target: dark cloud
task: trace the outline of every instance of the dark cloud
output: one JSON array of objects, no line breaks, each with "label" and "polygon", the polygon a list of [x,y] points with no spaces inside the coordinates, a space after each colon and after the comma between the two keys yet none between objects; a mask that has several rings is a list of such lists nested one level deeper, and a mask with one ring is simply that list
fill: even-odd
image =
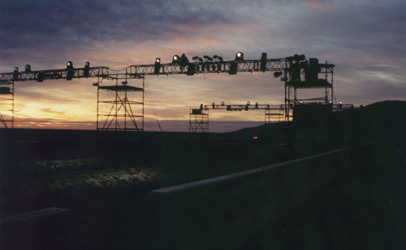
[{"label": "dark cloud", "polygon": [[0,13],[2,20],[0,27],[2,38],[2,44],[5,48],[58,47],[62,50],[83,44],[87,47],[92,47],[92,42],[103,41],[118,41],[127,40],[142,41],[156,38],[165,35],[171,34],[175,36],[182,31],[178,27],[182,25],[192,24],[199,26],[230,22],[227,16],[218,10],[205,5],[196,6],[186,1],[141,1],[130,1],[124,0],[111,2],[95,0],[87,1],[61,1],[43,0],[41,1],[15,1],[3,4]]},{"label": "dark cloud", "polygon": [[369,54],[379,54],[391,57],[400,53],[405,53],[405,35],[401,30],[406,24],[406,19],[403,12],[406,7],[406,3],[388,4],[379,4],[381,5],[367,4],[362,5],[350,4],[341,6],[337,6],[335,10],[322,12],[307,12],[297,17],[290,23],[292,30],[293,37],[317,49],[324,47],[332,49],[335,48],[344,48],[351,53],[355,50],[361,50]]},{"label": "dark cloud", "polygon": [[[83,53],[102,53],[111,48],[119,49],[122,43],[126,42],[135,46],[145,43],[156,42],[163,44],[182,37],[194,38],[202,35],[202,29],[213,26],[218,27],[236,24],[242,21],[241,17],[232,14],[236,11],[231,10],[225,11],[217,1],[191,1],[139,0],[135,1],[123,0],[119,1],[85,0],[61,1],[47,0],[27,1],[10,1],[0,5],[0,46],[2,53],[0,64],[18,65],[22,63],[39,61],[46,65],[55,65],[60,58],[71,58],[79,53],[83,58]],[[208,34],[208,36],[215,36],[218,34]]]}]

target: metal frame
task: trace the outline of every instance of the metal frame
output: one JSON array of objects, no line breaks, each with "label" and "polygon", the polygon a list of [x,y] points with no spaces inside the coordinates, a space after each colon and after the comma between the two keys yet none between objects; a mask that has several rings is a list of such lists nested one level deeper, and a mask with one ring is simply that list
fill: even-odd
[{"label": "metal frame", "polygon": [[[316,81],[297,81],[294,80],[290,71],[292,65],[292,61],[287,63],[287,67],[284,72],[285,90],[285,121],[291,121],[293,118],[293,111],[296,105],[303,105],[311,103],[315,103],[324,105],[329,106],[331,110],[333,110],[334,102],[334,69],[335,65],[326,63],[324,64],[318,64],[321,70],[318,76],[323,76]],[[297,93],[299,89],[324,89],[324,96],[304,99],[299,99]],[[301,70],[300,77],[306,74]]]},{"label": "metal frame", "polygon": [[9,81],[11,82],[0,83],[0,89],[1,87],[0,96],[0,122],[4,127],[5,128],[14,128],[14,81]]},{"label": "metal frame", "polygon": [[[236,74],[239,72],[259,72],[274,71],[276,78],[278,73],[283,74],[282,82],[285,81],[285,94],[284,109],[285,121],[290,121],[293,117],[293,110],[296,105],[308,102],[315,102],[333,106],[333,98],[334,94],[333,85],[333,70],[336,65],[330,64],[317,64],[323,71],[319,74],[324,74],[325,80],[316,82],[300,81],[300,76],[304,74],[305,67],[300,69],[299,80],[294,79],[298,77],[292,73],[295,68],[295,63],[306,63],[305,55],[296,55],[284,58],[266,59],[266,53],[263,53],[262,58],[258,60],[245,60],[241,58],[233,60],[225,61],[218,59],[214,60],[207,57],[205,61],[203,59],[190,63],[184,63],[176,62],[161,64],[159,59],[155,64],[139,65],[131,65],[120,71],[122,73],[111,73],[109,67],[91,67],[87,64],[84,68],[72,68],[51,70],[31,71],[18,71],[17,67],[14,72],[8,73],[0,73],[0,84],[6,84],[10,82],[35,80],[39,82],[46,80],[65,79],[69,80],[92,77],[96,77],[99,79],[113,79],[121,77],[137,79],[143,78],[147,75],[166,75],[179,74],[188,75],[212,73],[221,73]],[[321,98],[302,99],[300,101],[297,97],[297,90],[303,88],[325,88],[325,95]],[[273,113],[269,110],[269,115],[265,118],[265,122],[271,119]],[[121,100],[117,98],[113,103],[117,103]],[[125,106],[129,104],[125,101],[121,103]],[[301,58],[298,62],[297,58]]]},{"label": "metal frame", "polygon": [[189,132],[209,132],[209,110],[244,111],[261,110],[265,110],[265,124],[268,124],[272,122],[272,118],[277,118],[279,122],[283,119],[285,110],[284,105],[280,105],[260,104],[257,103],[253,104],[248,103],[244,105],[226,105],[224,102],[219,105],[214,103],[211,105],[205,105],[201,104],[199,108],[190,108],[189,121]]},{"label": "metal frame", "polygon": [[[115,81],[115,85],[101,86],[101,83],[98,83],[97,90],[97,118],[96,127],[98,131],[136,131],[140,132],[144,130],[144,100],[145,96],[144,93],[145,81],[143,77],[137,77],[138,79],[142,79],[142,87],[128,86],[128,78],[121,75],[111,76],[108,78]],[[128,93],[135,93],[140,91],[143,95],[140,97],[143,101],[138,101],[130,100]],[[106,99],[101,100],[100,90],[105,91],[108,93],[113,93],[114,98],[108,100]],[[111,106],[109,112],[103,111],[101,106],[106,107],[101,104],[110,104]],[[133,110],[137,105],[141,105],[141,110],[139,114],[134,114]],[[119,84],[119,80],[124,80],[121,86]],[[104,122],[100,121],[103,116],[105,118]]]},{"label": "metal frame", "polygon": [[86,78],[103,77],[109,77],[110,73],[109,67],[91,67],[87,70],[84,68],[70,69],[55,69],[35,71],[16,71],[9,73],[0,73],[0,82],[21,81],[36,81],[41,82],[45,80],[49,80],[68,79],[68,73],[72,71],[72,79]]},{"label": "metal frame", "polygon": [[[199,132],[204,133],[208,133],[209,131],[209,109],[192,109],[191,107],[190,111],[189,120],[189,132],[194,133]],[[207,112],[208,113],[204,113],[203,111]]]},{"label": "metal frame", "polygon": [[285,108],[283,104],[281,105],[273,105],[265,108],[265,124],[269,124],[272,123],[273,119],[273,118],[277,118],[278,122],[282,121],[283,117],[284,119],[284,114]]},{"label": "metal frame", "polygon": [[[178,63],[168,63],[159,65],[158,71],[155,71],[155,64],[139,65],[132,65],[125,68],[125,72],[118,73],[130,77],[136,77],[148,75],[157,75],[188,74],[189,67],[193,67],[194,71],[194,74],[219,73],[224,73],[235,74],[238,72],[248,72],[283,71],[286,67],[288,60],[287,58],[279,58],[277,59],[266,59],[265,66],[261,71],[261,66],[262,60],[245,60],[237,61],[233,60],[225,61],[212,61],[196,62],[185,65],[181,65]],[[40,81],[47,80],[68,79],[68,73],[71,72],[72,79],[89,78],[108,78],[118,74],[113,72],[107,67],[101,66],[99,67],[90,67],[86,70],[85,68],[57,69],[34,71],[17,71],[6,73],[0,73],[0,82],[19,81]],[[236,73],[232,72],[232,67],[235,67]]]}]

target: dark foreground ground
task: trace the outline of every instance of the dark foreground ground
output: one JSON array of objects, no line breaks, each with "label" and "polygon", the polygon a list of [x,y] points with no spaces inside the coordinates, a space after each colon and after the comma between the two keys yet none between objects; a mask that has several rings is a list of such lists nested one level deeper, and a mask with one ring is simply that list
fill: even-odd
[{"label": "dark foreground ground", "polygon": [[[346,138],[332,144],[328,136],[296,136],[289,146],[280,139],[253,140],[250,136],[224,135],[150,134],[143,137],[114,135],[111,139],[104,135],[97,140],[85,131],[60,133],[57,141],[54,135],[55,131],[35,132],[37,139],[32,137],[33,131],[20,131],[10,140],[2,140],[1,177],[1,249],[405,249],[406,243],[406,141],[404,137]],[[278,168],[262,173],[166,195],[151,194],[150,190],[227,174],[341,148],[349,149],[334,154]],[[69,209],[64,213],[16,222],[9,222],[13,215],[51,207]]]}]

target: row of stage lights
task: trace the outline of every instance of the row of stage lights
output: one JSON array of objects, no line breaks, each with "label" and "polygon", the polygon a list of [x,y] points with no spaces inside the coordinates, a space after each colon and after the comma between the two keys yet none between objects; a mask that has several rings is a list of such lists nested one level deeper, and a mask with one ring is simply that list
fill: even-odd
[{"label": "row of stage lights", "polygon": [[[202,58],[197,56],[195,56],[191,59],[193,60],[197,63],[212,62],[222,62],[223,60],[223,58],[221,56],[215,55],[212,57],[206,55]],[[176,55],[175,54],[172,58],[172,64],[181,65],[187,65],[189,62],[189,60],[184,53],[182,56]],[[236,54],[235,61],[244,61],[244,54],[241,52],[237,52]],[[161,64],[161,60],[160,58],[156,58],[155,63],[157,64]],[[267,53],[262,53],[265,54]]]},{"label": "row of stage lights", "polygon": [[[32,65],[29,64],[25,65],[25,71],[23,72],[27,73],[31,73],[32,72],[31,67],[31,66]],[[68,70],[72,70],[74,69],[72,61],[69,61],[68,60],[66,69]],[[84,70],[90,70],[90,63],[88,62],[86,62],[84,68]],[[15,67],[14,72],[19,72],[19,68],[17,67]]]},{"label": "row of stage lights", "polygon": [[[182,67],[188,66],[186,74],[189,75],[194,75],[196,70],[209,71],[221,71],[221,64],[214,64],[217,63],[222,63],[223,59],[221,56],[215,55],[211,57],[206,55],[202,57],[195,56],[191,59],[195,62],[191,64],[185,54],[181,54],[183,56],[175,55],[172,58],[172,65],[178,65]],[[244,61],[244,54],[241,52],[237,52],[235,57],[235,61],[230,64],[230,69],[229,74],[236,74],[238,67],[237,63]],[[266,70],[267,57],[267,53],[262,53],[261,62],[261,72]],[[154,74],[160,74],[161,64],[161,58],[156,58],[155,63]],[[201,65],[195,65],[197,64],[203,64]]]},{"label": "row of stage lights", "polygon": [[[191,59],[196,63],[190,63],[188,58],[183,53],[182,56],[174,55],[172,59],[172,65],[179,65],[182,67],[188,66],[186,74],[189,75],[194,75],[196,70],[199,71],[199,70],[216,71],[221,71],[221,64],[223,62],[223,58],[221,56],[215,55],[211,57],[206,55],[202,57],[195,56]],[[235,56],[234,62],[231,62],[230,65],[229,74],[236,74],[238,67],[238,62],[244,61],[244,53],[238,51]],[[68,61],[66,68],[68,70],[66,78],[68,80],[72,80],[74,73],[73,61]],[[262,53],[261,59],[260,70],[262,71],[266,71],[267,57],[267,53]],[[156,58],[155,63],[154,74],[160,74],[161,62],[161,58]],[[90,63],[86,61],[83,71],[83,77],[88,77],[90,70]],[[45,76],[43,72],[39,72],[37,80],[39,82],[43,81]],[[25,73],[30,73],[32,72],[30,63],[25,66]],[[19,73],[19,68],[15,66],[14,77],[16,80]],[[283,73],[281,72],[275,72],[273,76],[278,77]],[[197,65],[195,64],[202,64],[204,65]],[[215,63],[220,63],[216,65]],[[206,65],[203,64],[207,63]]]},{"label": "row of stage lights", "polygon": [[[72,80],[72,79],[74,75],[74,71],[73,62],[68,60],[66,68],[68,70],[66,78],[68,80]],[[88,62],[86,62],[84,67],[83,70],[83,75],[84,77],[88,77],[90,72],[90,63]],[[45,72],[39,72],[36,80],[39,82],[41,82],[43,81],[45,76],[44,73]],[[32,73],[31,66],[32,65],[29,64],[25,65],[25,69],[24,72],[27,73]],[[14,79],[17,79],[19,73],[19,69],[20,68],[16,67],[14,69]]]}]

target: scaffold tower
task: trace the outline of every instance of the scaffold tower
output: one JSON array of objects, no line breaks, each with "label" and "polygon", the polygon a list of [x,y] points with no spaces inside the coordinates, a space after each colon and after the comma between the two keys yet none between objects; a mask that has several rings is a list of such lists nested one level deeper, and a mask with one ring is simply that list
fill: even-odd
[{"label": "scaffold tower", "polygon": [[189,121],[189,132],[194,133],[199,132],[204,133],[208,133],[209,131],[209,109],[205,108],[204,109],[202,105],[199,109],[195,109],[191,108],[190,112]]},{"label": "scaffold tower", "polygon": [[[309,104],[321,105],[331,111],[332,111],[334,105],[333,100],[334,94],[333,81],[334,81],[333,77],[335,65],[327,63],[319,64],[318,58],[311,58],[306,61],[304,55],[294,55],[296,56],[286,58],[287,62],[287,66],[284,73],[285,73],[285,120],[288,121],[292,120],[293,116],[293,110],[298,106],[303,106]],[[316,90],[323,91],[322,96],[302,98],[298,97],[298,89],[312,89],[312,93],[315,94]]]},{"label": "scaffold tower", "polygon": [[0,121],[3,127],[6,128],[14,128],[14,81],[10,81],[8,82],[4,82],[0,83]]},{"label": "scaffold tower", "polygon": [[[137,77],[137,79],[142,81],[142,86],[139,87],[128,85],[128,79],[117,76],[110,76],[109,80],[115,81],[115,85],[101,85],[101,83],[97,83],[97,130],[106,131],[144,131],[144,91],[145,81],[143,77]],[[123,81],[119,83],[122,79]]]}]

